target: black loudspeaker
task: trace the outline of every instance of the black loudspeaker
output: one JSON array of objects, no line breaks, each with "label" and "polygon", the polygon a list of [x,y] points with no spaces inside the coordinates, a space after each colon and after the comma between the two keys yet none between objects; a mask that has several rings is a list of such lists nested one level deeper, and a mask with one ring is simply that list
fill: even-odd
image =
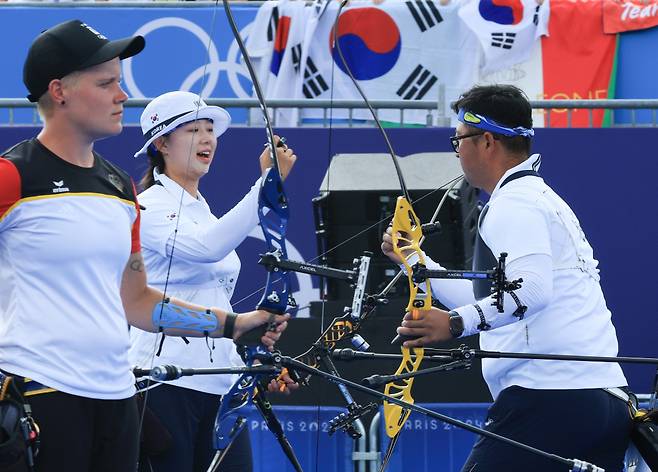
[{"label": "black loudspeaker", "polygon": [[[323,255],[321,263],[334,267],[348,269],[352,267],[353,259],[366,251],[374,252],[369,273],[368,293],[379,293],[399,270],[380,250],[381,236],[391,221],[397,198],[402,193],[390,155],[381,154],[342,154],[334,157],[321,186],[319,195],[314,201],[314,206],[318,253]],[[422,247],[430,257],[451,269],[470,269],[479,213],[478,191],[463,180],[450,189],[438,217],[442,230],[428,236]],[[422,223],[427,223],[447,191],[443,185],[462,174],[459,162],[452,153],[423,153],[401,158],[401,166],[414,209]],[[352,288],[344,282],[328,279],[325,286],[325,300],[351,300]],[[392,298],[408,296],[408,283],[403,277],[388,295]]]}]

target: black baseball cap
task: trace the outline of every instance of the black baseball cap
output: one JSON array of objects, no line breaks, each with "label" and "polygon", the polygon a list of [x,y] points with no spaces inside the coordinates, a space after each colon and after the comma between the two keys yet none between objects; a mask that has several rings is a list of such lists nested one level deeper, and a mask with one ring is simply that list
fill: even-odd
[{"label": "black baseball cap", "polygon": [[55,79],[60,79],[73,72],[106,62],[117,57],[123,59],[133,56],[142,51],[146,43],[142,36],[138,36],[111,41],[93,28],[79,20],[68,20],[44,31],[33,41],[24,64],[23,73],[23,80],[29,92],[28,101],[37,102],[42,95],[48,90],[49,83]]}]

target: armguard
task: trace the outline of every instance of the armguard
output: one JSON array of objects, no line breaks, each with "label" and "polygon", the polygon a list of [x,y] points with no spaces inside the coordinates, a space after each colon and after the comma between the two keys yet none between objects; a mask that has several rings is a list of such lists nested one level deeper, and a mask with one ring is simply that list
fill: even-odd
[{"label": "armguard", "polygon": [[218,329],[219,325],[218,321],[215,315],[208,309],[201,311],[194,310],[171,304],[168,298],[163,302],[156,304],[152,313],[152,324],[160,331],[167,329],[176,329],[194,331],[201,333],[206,336],[210,333]]}]

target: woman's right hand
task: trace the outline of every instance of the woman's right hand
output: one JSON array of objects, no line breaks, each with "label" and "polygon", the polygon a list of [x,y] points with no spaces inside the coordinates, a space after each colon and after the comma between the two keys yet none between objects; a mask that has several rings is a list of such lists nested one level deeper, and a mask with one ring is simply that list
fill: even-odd
[{"label": "woman's right hand", "polygon": [[[293,149],[284,144],[283,146],[278,146],[281,139],[278,135],[274,135],[274,139],[277,146],[276,150],[277,154],[277,158],[282,179],[285,180],[295,163],[297,157],[294,153]],[[272,160],[270,156],[270,146],[266,145],[266,147],[259,157],[261,170],[261,175],[269,168],[273,166]]]}]

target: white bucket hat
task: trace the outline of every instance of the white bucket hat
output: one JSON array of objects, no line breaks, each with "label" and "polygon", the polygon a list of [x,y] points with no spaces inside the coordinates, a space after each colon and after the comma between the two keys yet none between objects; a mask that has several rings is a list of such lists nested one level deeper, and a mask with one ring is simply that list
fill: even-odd
[{"label": "white bucket hat", "polygon": [[145,154],[148,147],[155,139],[170,132],[180,125],[198,119],[209,119],[213,121],[214,133],[217,138],[226,131],[232,121],[228,112],[221,107],[209,106],[196,94],[185,91],[175,91],[163,94],[152,100],[145,108],[140,119],[141,127],[145,141],[143,146],[133,157],[138,157]]}]

